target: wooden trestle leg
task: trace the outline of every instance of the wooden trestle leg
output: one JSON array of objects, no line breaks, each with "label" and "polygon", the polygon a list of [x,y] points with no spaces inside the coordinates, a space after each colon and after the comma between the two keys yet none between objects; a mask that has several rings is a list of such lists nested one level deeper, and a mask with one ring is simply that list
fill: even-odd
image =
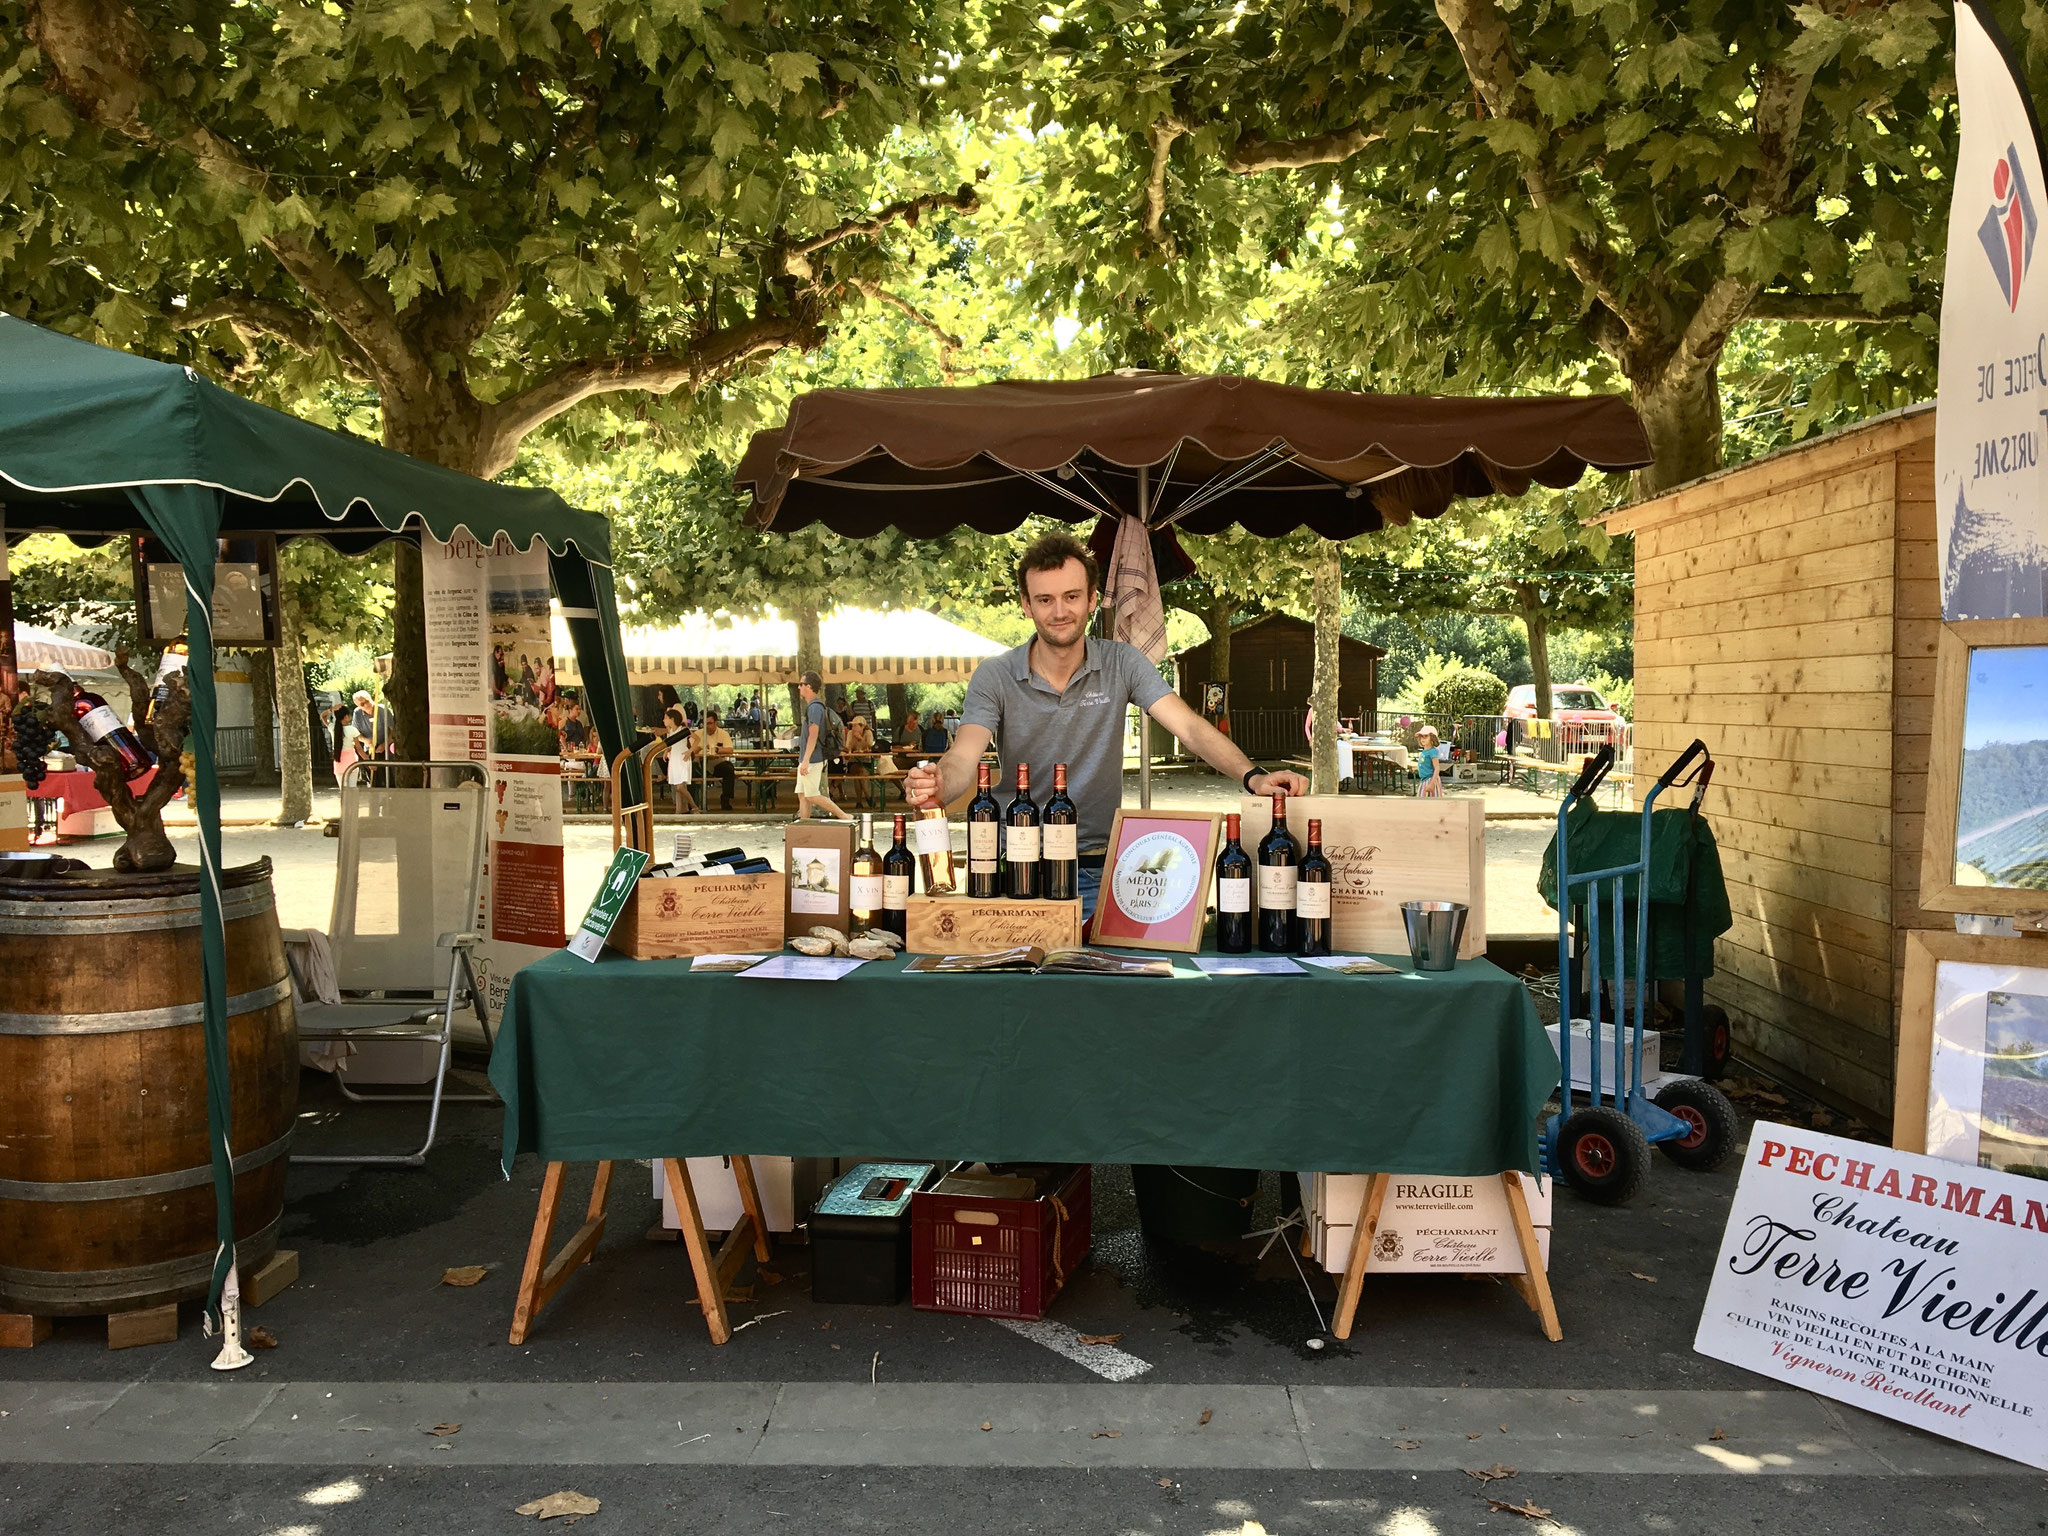
[{"label": "wooden trestle leg", "polygon": [[1372,1174],[1357,1220],[1337,1305],[1331,1321],[1331,1332],[1336,1339],[1343,1340],[1350,1338],[1361,1293],[1367,1258],[1390,1185],[1390,1175]]},{"label": "wooden trestle leg", "polygon": [[551,1261],[546,1254],[560,1202],[567,1163],[547,1163],[535,1222],[515,1304],[510,1343],[517,1345],[526,1341],[536,1316],[578,1266],[589,1261],[603,1233],[612,1163],[600,1162],[597,1166],[585,1222]]},{"label": "wooden trestle leg", "polygon": [[1518,1292],[1537,1315],[1545,1338],[1558,1343],[1563,1337],[1540,1247],[1532,1221],[1520,1172],[1509,1171],[1501,1175],[1509,1211],[1525,1267],[1524,1274],[1508,1277]]}]

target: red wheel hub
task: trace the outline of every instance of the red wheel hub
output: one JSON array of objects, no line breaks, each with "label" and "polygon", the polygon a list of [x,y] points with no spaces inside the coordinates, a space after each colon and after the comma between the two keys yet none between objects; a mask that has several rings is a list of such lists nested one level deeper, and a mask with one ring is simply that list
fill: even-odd
[{"label": "red wheel hub", "polygon": [[1686,1133],[1677,1140],[1677,1145],[1688,1150],[1695,1150],[1705,1143],[1709,1133],[1708,1122],[1703,1112],[1695,1106],[1688,1104],[1671,1107],[1670,1112],[1687,1126]]},{"label": "red wheel hub", "polygon": [[1574,1160],[1581,1173],[1595,1179],[1603,1179],[1613,1172],[1618,1162],[1615,1146],[1603,1133],[1591,1132],[1580,1137],[1574,1148]]}]

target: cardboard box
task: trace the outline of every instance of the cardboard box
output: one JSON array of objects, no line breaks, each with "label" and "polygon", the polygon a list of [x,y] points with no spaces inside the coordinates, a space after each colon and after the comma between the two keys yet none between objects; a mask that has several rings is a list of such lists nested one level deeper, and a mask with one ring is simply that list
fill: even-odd
[{"label": "cardboard box", "polygon": [[856,826],[851,822],[809,821],[788,824],[784,830],[786,886],[784,901],[784,935],[803,935],[815,927],[829,927],[846,934],[850,929],[850,878]]},{"label": "cardboard box", "polygon": [[[1483,957],[1486,947],[1484,802],[1478,798],[1409,799],[1362,796],[1291,796],[1286,806],[1289,831],[1304,844],[1309,819],[1322,821],[1324,852],[1333,865],[1333,948],[1342,953],[1408,954],[1410,948],[1400,906],[1407,900],[1446,900],[1464,903],[1470,908],[1459,950],[1459,958]],[[1241,844],[1250,855],[1271,827],[1271,800],[1250,796],[1241,799]]]},{"label": "cardboard box", "polygon": [[1025,944],[1049,950],[1079,947],[1082,942],[1081,902],[1037,900],[979,899],[962,896],[914,895],[908,899],[906,951],[913,955],[984,954]]},{"label": "cardboard box", "polygon": [[[1366,1267],[1368,1274],[1438,1272],[1520,1274],[1525,1270],[1500,1177],[1393,1175]],[[1348,1265],[1354,1230],[1370,1176],[1363,1174],[1300,1174],[1316,1259],[1330,1274],[1341,1274]],[[1523,1186],[1546,1272],[1550,1254],[1553,1189],[1551,1180],[1523,1175]]]},{"label": "cardboard box", "polygon": [[[754,1156],[751,1160],[767,1226],[771,1233],[792,1233],[802,1213],[807,1212],[839,1171],[839,1159]],[[685,1159],[706,1232],[729,1232],[744,1212],[730,1158],[711,1156]],[[661,1204],[661,1224],[665,1229],[680,1230],[680,1218],[668,1188],[661,1160],[653,1161],[653,1192]]]},{"label": "cardboard box", "polygon": [[784,877],[773,873],[747,875],[706,875],[690,878],[644,878],[637,883],[608,940],[609,946],[635,959],[675,958],[711,953],[771,953],[780,951],[784,941]]}]

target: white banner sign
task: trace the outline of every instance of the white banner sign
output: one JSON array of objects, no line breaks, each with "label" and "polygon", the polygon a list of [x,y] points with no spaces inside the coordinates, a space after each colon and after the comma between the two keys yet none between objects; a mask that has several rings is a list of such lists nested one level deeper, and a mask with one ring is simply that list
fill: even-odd
[{"label": "white banner sign", "polygon": [[2037,1467],[2048,1468],[2048,1184],[1763,1121],[1756,1123],[1694,1345],[1698,1352]]},{"label": "white banner sign", "polygon": [[1943,559],[1943,615],[1947,620],[2039,617],[2048,611],[2048,382],[2048,263],[2039,225],[2048,194],[2036,126],[2024,87],[1986,5],[1966,2],[1957,5],[1957,76],[1962,130],[1949,224],[1940,330],[1939,401],[1935,448],[1938,533]]}]

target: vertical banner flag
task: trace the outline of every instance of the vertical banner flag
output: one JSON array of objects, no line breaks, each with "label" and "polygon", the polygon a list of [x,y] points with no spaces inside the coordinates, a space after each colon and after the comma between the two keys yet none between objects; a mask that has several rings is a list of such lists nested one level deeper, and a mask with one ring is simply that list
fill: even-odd
[{"label": "vertical banner flag", "polygon": [[30,846],[25,784],[15,758],[12,717],[24,690],[20,680],[14,641],[10,582],[4,523],[4,508],[0,508],[0,852],[24,852]]},{"label": "vertical banner flag", "polygon": [[1983,0],[1964,0],[1956,6],[1960,147],[1950,216],[1940,328],[1939,406],[1935,452],[1938,533],[1942,562],[1943,617],[1949,621],[2048,615],[2048,281],[2048,244],[2040,226],[2048,201],[2039,128],[2020,66]]},{"label": "vertical banner flag", "polygon": [[549,606],[550,584],[547,548],[539,539],[523,552],[501,533],[492,546],[464,536],[447,543],[422,535],[424,601],[428,648],[430,749],[433,757],[486,763],[489,778],[486,864],[480,905],[478,971],[488,1015],[497,1021],[514,971],[565,942],[559,742],[554,722],[559,708]]}]

